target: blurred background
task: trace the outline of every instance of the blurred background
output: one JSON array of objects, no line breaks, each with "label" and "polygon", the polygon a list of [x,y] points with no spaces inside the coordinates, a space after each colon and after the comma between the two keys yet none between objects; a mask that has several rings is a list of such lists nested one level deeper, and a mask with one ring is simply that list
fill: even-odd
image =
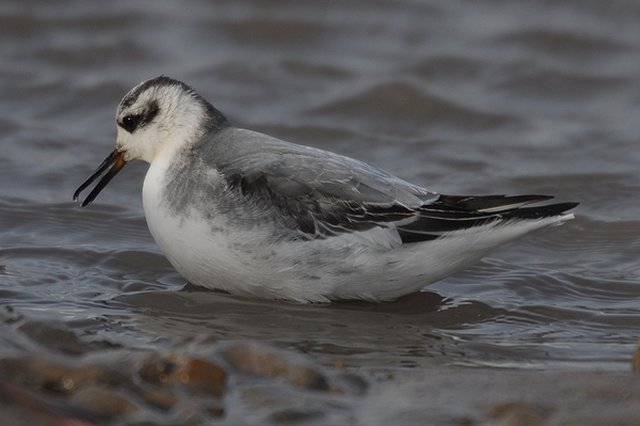
[{"label": "blurred background", "polygon": [[[332,2],[273,0],[154,2],[130,1],[91,2],[26,0],[0,2],[0,362],[1,391],[13,395],[15,382],[35,393],[40,402],[66,405],[73,392],[51,393],[35,366],[11,363],[18,359],[54,359],[61,364],[97,365],[137,377],[140,358],[175,353],[225,359],[225,343],[250,342],[265,350],[282,351],[283,362],[301,355],[348,397],[339,402],[310,392],[302,396],[283,385],[281,406],[246,397],[243,386],[277,386],[229,368],[232,391],[219,399],[218,421],[234,424],[296,419],[309,424],[351,420],[361,424],[384,424],[402,409],[382,411],[378,402],[404,400],[406,408],[426,410],[407,417],[404,424],[423,424],[426,418],[487,421],[464,378],[472,371],[479,383],[492,382],[495,372],[516,369],[514,383],[529,382],[528,371],[605,372],[618,380],[629,368],[640,328],[640,236],[638,117],[640,113],[640,3],[628,0],[503,1],[379,0]],[[115,109],[122,96],[138,82],[163,74],[185,81],[238,125],[365,160],[432,190],[453,194],[539,193],[556,195],[559,200],[581,202],[575,221],[536,234],[491,255],[473,268],[429,287],[422,294],[384,305],[353,303],[307,306],[243,299],[190,287],[169,266],[146,229],[140,193],[147,164],[129,165],[87,210],[71,203],[72,192],[112,149],[115,141]],[[108,392],[135,396],[136,417],[123,412],[84,420],[182,424],[190,411],[194,424],[215,414],[177,398],[161,415],[134,380]],[[375,375],[381,371],[397,374],[442,374],[459,379],[459,387],[445,385],[461,402],[454,406],[426,402],[400,380]],[[576,403],[575,409],[594,409],[589,418],[614,415],[597,404]],[[71,406],[96,411],[85,399],[77,398]],[[336,366],[356,376],[335,378]],[[633,415],[631,402],[614,412]],[[289,405],[314,407],[301,414]]]}]

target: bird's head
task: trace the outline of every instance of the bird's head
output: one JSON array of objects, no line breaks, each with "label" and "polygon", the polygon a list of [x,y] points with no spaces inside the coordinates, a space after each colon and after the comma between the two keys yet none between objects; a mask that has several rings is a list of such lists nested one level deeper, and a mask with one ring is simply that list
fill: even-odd
[{"label": "bird's head", "polygon": [[139,159],[150,163],[162,152],[172,152],[189,143],[202,137],[205,133],[225,125],[226,119],[203,98],[187,85],[164,75],[141,83],[128,92],[118,106],[116,114],[117,133],[116,148],[73,194],[76,201],[80,193],[97,179],[102,178],[82,203],[83,207],[91,203],[111,179],[130,161]]}]

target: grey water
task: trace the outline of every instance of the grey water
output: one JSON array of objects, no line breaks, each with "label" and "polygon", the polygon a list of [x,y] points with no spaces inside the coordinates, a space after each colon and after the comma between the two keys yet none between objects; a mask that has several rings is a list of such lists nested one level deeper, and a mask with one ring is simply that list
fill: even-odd
[{"label": "grey water", "polygon": [[[76,336],[79,355],[104,350],[105,345],[121,349],[173,348],[185,341],[197,345],[201,336],[214,336],[218,341],[253,340],[304,354],[320,365],[331,366],[338,359],[351,367],[417,368],[462,367],[626,371],[640,333],[640,179],[640,54],[640,3],[624,0],[604,2],[576,0],[535,2],[490,0],[480,2],[388,0],[323,3],[285,0],[156,2],[128,1],[95,2],[30,0],[0,2],[0,357],[56,353],[56,333],[39,333],[24,324],[46,325]],[[353,303],[302,305],[235,297],[187,285],[165,260],[146,228],[140,195],[146,164],[129,165],[89,208],[81,209],[70,200],[72,192],[114,147],[116,103],[134,84],[162,73],[187,82],[238,125],[365,160],[430,189],[451,194],[542,193],[581,203],[572,222],[535,234],[495,252],[467,270],[424,289],[423,293],[385,304]]]}]

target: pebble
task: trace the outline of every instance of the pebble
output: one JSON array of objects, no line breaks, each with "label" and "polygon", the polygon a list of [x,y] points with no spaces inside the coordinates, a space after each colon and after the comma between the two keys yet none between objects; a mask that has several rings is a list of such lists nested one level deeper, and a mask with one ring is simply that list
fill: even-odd
[{"label": "pebble", "polygon": [[94,364],[82,365],[73,368],[43,359],[31,358],[8,358],[0,360],[0,371],[7,375],[20,377],[24,382],[57,392],[72,394],[76,392],[84,386],[91,383],[114,384],[125,380],[115,372],[103,366]]},{"label": "pebble", "polygon": [[142,364],[139,369],[139,375],[147,382],[158,385],[174,385],[178,383],[182,384],[189,392],[201,394],[207,394],[219,399],[224,393],[226,385],[226,373],[224,369],[212,361],[196,358],[192,358],[174,355],[168,355],[161,358],[153,357],[147,358]]},{"label": "pebble", "polygon": [[98,415],[110,418],[119,418],[135,412],[138,409],[136,405],[130,402],[128,398],[118,393],[114,390],[91,386],[82,389],[71,397],[70,402],[76,406],[89,411]]},{"label": "pebble", "polygon": [[161,390],[154,390],[156,389],[142,392],[141,396],[146,402],[156,407],[164,410],[168,410],[175,406],[180,401],[178,397],[171,393]]},{"label": "pebble", "polygon": [[235,369],[242,373],[257,376],[275,378],[285,381],[296,387],[304,389],[313,390],[326,391],[330,389],[327,381],[324,375],[317,370],[296,360],[289,359],[290,357],[269,348],[255,344],[241,343],[228,348],[224,353],[227,360]]},{"label": "pebble", "polygon": [[217,398],[221,397],[225,391],[226,381],[226,373],[223,368],[210,361],[195,358],[189,360],[173,373],[169,378],[169,382],[176,381],[182,383],[190,392],[208,394]]}]

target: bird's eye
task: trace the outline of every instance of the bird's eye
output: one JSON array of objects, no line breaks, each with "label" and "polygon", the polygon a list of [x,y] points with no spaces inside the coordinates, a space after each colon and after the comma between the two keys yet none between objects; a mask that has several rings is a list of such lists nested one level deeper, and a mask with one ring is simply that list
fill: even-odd
[{"label": "bird's eye", "polygon": [[127,132],[131,133],[136,129],[139,124],[141,120],[142,116],[141,114],[134,114],[136,115],[131,114],[133,115],[128,115],[123,118],[122,120],[121,127],[125,129]]}]

